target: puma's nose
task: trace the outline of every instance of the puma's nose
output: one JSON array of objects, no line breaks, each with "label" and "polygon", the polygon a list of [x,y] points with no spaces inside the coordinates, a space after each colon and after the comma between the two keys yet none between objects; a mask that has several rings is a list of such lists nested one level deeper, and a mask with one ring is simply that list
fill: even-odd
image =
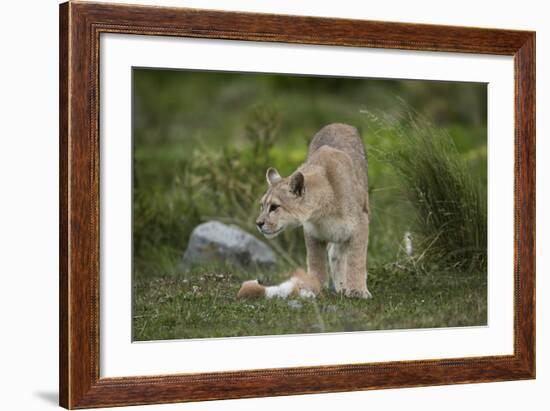
[{"label": "puma's nose", "polygon": [[261,229],[263,227],[264,223],[263,221],[256,221],[256,224],[259,229]]}]

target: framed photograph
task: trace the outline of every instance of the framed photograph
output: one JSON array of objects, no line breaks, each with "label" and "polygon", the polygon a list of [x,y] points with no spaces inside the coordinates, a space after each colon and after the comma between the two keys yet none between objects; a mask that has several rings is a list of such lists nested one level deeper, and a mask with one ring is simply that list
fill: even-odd
[{"label": "framed photograph", "polygon": [[60,405],[70,409],[527,379],[535,378],[535,32],[214,11],[178,8],[69,2],[60,5]]}]

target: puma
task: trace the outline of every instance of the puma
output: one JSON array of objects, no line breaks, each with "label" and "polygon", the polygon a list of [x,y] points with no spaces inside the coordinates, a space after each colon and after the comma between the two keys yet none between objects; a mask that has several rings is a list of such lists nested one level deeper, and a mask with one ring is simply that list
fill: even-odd
[{"label": "puma", "polygon": [[293,295],[312,296],[319,294],[323,286],[327,286],[329,272],[335,290],[349,297],[370,298],[371,294],[367,287],[367,256],[369,225],[369,210],[367,164],[364,146],[356,128],[346,124],[330,124],[318,131],[311,141],[306,162],[288,177],[282,177],[276,169],[270,167],[266,174],[268,188],[261,200],[261,210],[256,222],[258,230],[268,239],[276,236],[288,228],[303,227],[307,255],[307,272],[297,271],[289,280],[278,286],[266,287],[254,281],[246,281],[239,292],[239,297],[285,297]]}]

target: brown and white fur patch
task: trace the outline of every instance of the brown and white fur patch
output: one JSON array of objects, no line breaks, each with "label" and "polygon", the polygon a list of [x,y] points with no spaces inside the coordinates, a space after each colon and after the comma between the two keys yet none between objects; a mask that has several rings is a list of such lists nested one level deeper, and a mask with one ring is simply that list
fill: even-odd
[{"label": "brown and white fur patch", "polygon": [[289,279],[279,285],[269,286],[264,286],[259,284],[258,280],[250,280],[243,283],[237,295],[238,298],[284,298],[293,297],[312,298],[319,294],[321,287],[319,282],[316,276],[308,275],[304,270],[300,269],[295,271]]}]

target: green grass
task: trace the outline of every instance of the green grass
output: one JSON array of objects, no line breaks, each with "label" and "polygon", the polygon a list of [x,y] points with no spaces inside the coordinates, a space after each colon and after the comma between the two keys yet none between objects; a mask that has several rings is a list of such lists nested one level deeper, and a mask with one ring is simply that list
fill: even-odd
[{"label": "green grass", "polygon": [[[231,337],[253,335],[269,335],[423,328],[483,325],[487,324],[487,308],[485,303],[487,290],[486,276],[482,273],[438,272],[433,271],[420,273],[405,262],[373,270],[369,274],[369,286],[375,298],[369,300],[349,299],[327,290],[317,299],[238,300],[236,295],[242,280],[251,278],[251,274],[229,268],[213,270],[200,269],[170,278],[138,279],[134,285],[134,291],[136,296],[133,321],[134,339],[138,341],[185,338]],[[276,275],[269,280],[278,280]]]}]

